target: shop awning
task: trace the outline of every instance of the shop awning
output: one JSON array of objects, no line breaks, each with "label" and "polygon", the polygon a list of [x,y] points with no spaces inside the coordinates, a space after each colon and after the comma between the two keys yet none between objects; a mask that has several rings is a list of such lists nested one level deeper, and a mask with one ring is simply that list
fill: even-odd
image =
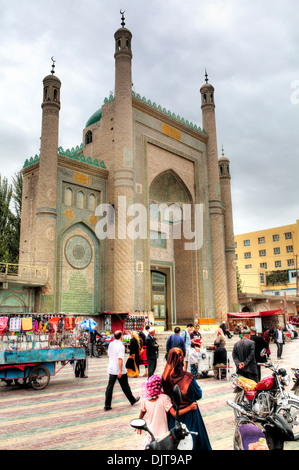
[{"label": "shop awning", "polygon": [[227,313],[227,316],[230,318],[238,318],[240,319],[258,317],[263,317],[275,315],[283,315],[284,313],[282,309],[278,309],[276,310],[261,311],[251,312],[231,313]]}]

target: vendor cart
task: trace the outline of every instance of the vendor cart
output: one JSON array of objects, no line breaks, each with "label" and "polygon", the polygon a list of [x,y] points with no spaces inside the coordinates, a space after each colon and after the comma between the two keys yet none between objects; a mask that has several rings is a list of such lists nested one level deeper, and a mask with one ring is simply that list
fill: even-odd
[{"label": "vendor cart", "polygon": [[[85,358],[85,348],[71,348],[64,348],[36,350],[6,350],[0,351],[0,380],[5,381],[9,386],[13,380],[18,384],[28,383],[36,390],[42,390],[49,384],[50,376],[54,376],[71,360],[79,360]],[[56,371],[56,363],[61,362],[61,368]]]},{"label": "vendor cart", "polygon": [[214,348],[208,349],[203,348],[199,353],[198,351],[198,374],[200,374],[204,377],[208,376],[209,371],[213,371],[214,350]]}]

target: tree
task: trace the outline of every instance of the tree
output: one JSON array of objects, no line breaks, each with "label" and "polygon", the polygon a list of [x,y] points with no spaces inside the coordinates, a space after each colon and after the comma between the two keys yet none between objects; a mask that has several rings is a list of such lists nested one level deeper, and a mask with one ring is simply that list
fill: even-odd
[{"label": "tree", "polygon": [[[0,262],[9,263],[18,263],[19,251],[20,226],[21,214],[22,186],[22,177],[21,173],[16,173],[13,179],[13,185],[9,184],[7,178],[0,178]],[[14,205],[15,213],[12,212],[11,208],[11,204],[14,199]]]}]

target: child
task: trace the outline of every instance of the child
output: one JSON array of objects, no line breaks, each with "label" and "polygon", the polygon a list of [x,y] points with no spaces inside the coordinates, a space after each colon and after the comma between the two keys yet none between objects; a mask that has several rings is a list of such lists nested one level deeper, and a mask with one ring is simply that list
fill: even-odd
[{"label": "child", "polygon": [[191,345],[189,351],[189,360],[191,373],[196,377],[196,376],[198,372],[198,351],[195,345],[191,343]]},{"label": "child", "polygon": [[[169,431],[167,417],[168,410],[174,418],[177,415],[169,396],[163,393],[162,388],[162,379],[157,375],[152,375],[146,382],[142,384],[142,395],[141,410],[139,418],[143,418],[146,413],[148,413],[147,421],[147,425],[157,440]],[[194,402],[188,407],[180,410],[179,415],[187,413],[188,411],[196,409],[198,403]],[[151,442],[151,438],[148,433],[143,442],[143,449]],[[137,430],[137,434],[141,434],[142,430]]]}]

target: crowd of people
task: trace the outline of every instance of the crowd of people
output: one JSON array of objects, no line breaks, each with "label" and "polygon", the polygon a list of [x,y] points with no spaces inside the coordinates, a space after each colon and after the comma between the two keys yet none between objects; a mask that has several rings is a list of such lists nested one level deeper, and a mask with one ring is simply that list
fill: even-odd
[{"label": "crowd of people", "polygon": [[[113,388],[117,380],[131,405],[135,404],[141,399],[140,419],[147,413],[147,424],[157,439],[175,426],[175,415],[173,393],[174,385],[178,385],[182,396],[182,400],[179,414],[181,422],[185,423],[188,429],[197,433],[192,435],[194,449],[212,449],[197,402],[202,396],[202,391],[197,381],[199,351],[202,345],[202,338],[199,325],[194,325],[190,323],[181,331],[181,327],[175,327],[173,333],[167,338],[164,370],[161,376],[155,374],[159,352],[159,346],[155,337],[155,327],[148,325],[143,332],[132,332],[129,347],[129,357],[125,363],[125,349],[122,339],[123,332],[119,331],[115,332],[114,339],[110,344],[108,349],[109,363],[108,371],[109,379],[105,395],[105,411],[112,409],[111,405]],[[274,330],[266,330],[261,337],[254,326],[249,327],[239,325],[234,333],[239,335],[239,340],[234,343],[232,355],[237,374],[257,382],[261,380],[261,368],[260,363],[266,362],[270,354],[269,344],[272,337],[277,347],[277,359],[281,360],[285,336],[280,325]],[[226,337],[231,338],[231,334],[224,321],[216,330],[214,340],[212,344],[213,353],[213,371],[216,379],[221,378],[222,370],[226,372],[229,362],[226,347]],[[148,378],[142,385],[142,397],[133,395],[127,378],[139,376]],[[148,443],[149,435],[147,435],[143,443],[144,447]],[[140,374],[141,366],[144,366],[144,375]],[[296,338],[295,333],[291,339]]]}]

